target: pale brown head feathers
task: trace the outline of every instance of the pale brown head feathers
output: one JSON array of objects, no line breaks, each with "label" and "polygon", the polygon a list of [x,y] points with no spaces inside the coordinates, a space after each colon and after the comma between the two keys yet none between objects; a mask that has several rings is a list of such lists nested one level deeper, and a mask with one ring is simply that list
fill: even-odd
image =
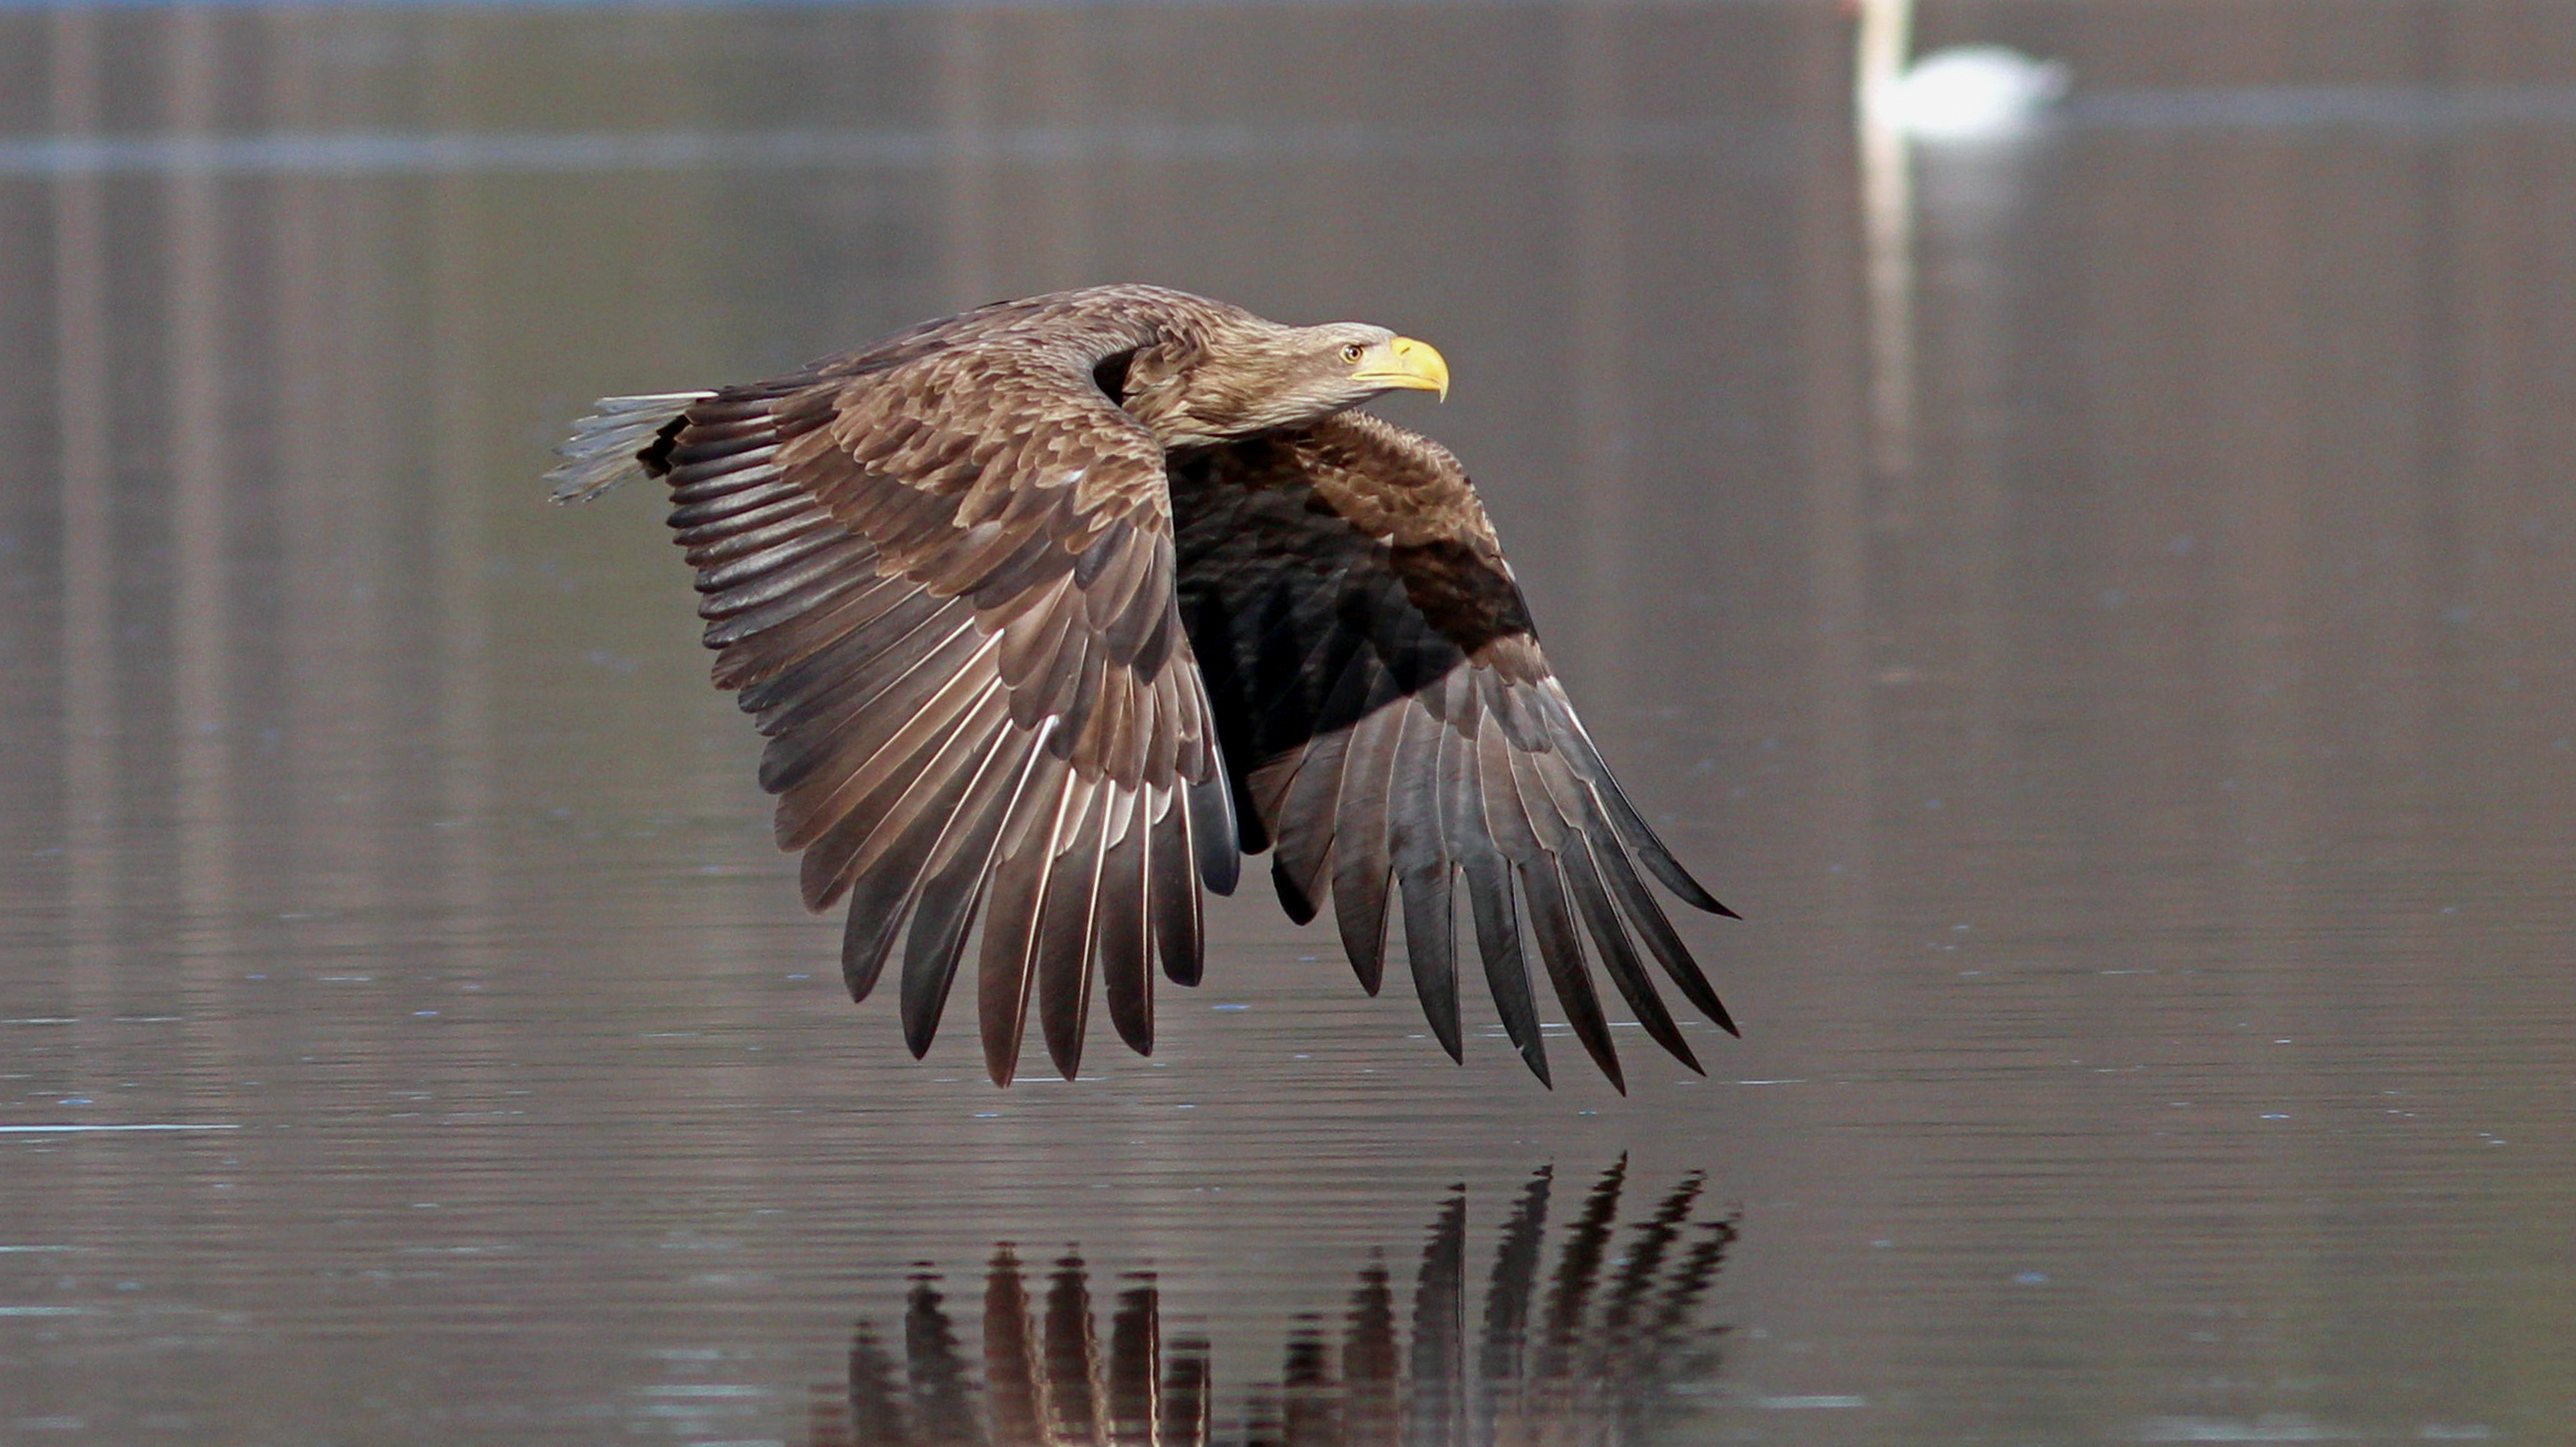
[{"label": "pale brown head feathers", "polygon": [[1246,315],[1221,318],[1198,335],[1175,335],[1137,351],[1123,376],[1120,402],[1168,447],[1205,445],[1315,421],[1401,388],[1445,393],[1449,377],[1444,359],[1429,345],[1370,324],[1345,322],[1293,328]]}]

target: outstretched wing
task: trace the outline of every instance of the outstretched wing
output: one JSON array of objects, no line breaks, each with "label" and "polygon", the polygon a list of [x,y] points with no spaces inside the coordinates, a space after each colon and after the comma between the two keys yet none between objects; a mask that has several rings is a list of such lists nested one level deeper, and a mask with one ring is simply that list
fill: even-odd
[{"label": "outstretched wing", "polygon": [[1522,944],[1522,911],[1571,1028],[1610,1080],[1625,1086],[1580,940],[1587,933],[1605,971],[1649,1034],[1684,1063],[1699,1068],[1640,957],[1640,939],[1688,1001],[1732,1032],[1729,1016],[1640,875],[1640,864],[1689,905],[1730,914],[1683,870],[1613,781],[1540,650],[1522,599],[1462,467],[1438,444],[1364,414],[1345,414],[1294,432],[1268,435],[1178,461],[1172,477],[1183,614],[1214,705],[1249,852],[1275,842],[1273,878],[1290,915],[1308,921],[1330,893],[1346,950],[1366,989],[1380,986],[1390,894],[1400,903],[1413,979],[1434,1032],[1454,1058],[1461,1053],[1452,901],[1462,878],[1488,981],[1509,1037],[1542,1081],[1549,1076]]},{"label": "outstretched wing", "polygon": [[[733,689],[769,741],[761,766],[781,848],[802,852],[802,896],[816,911],[849,897],[842,961],[852,997],[865,998],[902,939],[901,1014],[911,1049],[926,1051],[980,913],[979,1012],[988,1070],[1002,1084],[1014,1074],[1032,993],[1052,1060],[1069,1079],[1076,1071],[1095,972],[1120,1035],[1144,1052],[1152,1041],[1152,961],[1177,982],[1195,984],[1201,965],[1200,884],[1231,889],[1238,854],[1207,701],[1177,613],[1172,530],[1161,447],[1099,389],[1093,369],[1151,339],[1152,297],[1003,305],[928,326],[790,378],[693,397],[609,401],[568,447],[561,496],[599,491],[628,460],[670,485],[673,530],[696,573],[716,684]],[[665,421],[639,431],[659,401]]]}]

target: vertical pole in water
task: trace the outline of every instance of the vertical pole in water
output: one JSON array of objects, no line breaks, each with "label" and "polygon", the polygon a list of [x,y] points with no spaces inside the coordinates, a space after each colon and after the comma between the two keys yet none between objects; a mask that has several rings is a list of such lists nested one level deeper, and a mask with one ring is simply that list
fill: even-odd
[{"label": "vertical pole in water", "polygon": [[177,793],[177,879],[188,936],[182,947],[210,978],[228,937],[226,918],[234,902],[231,704],[231,511],[226,494],[223,232],[218,177],[188,162],[184,145],[213,135],[221,93],[218,12],[203,6],[182,6],[168,14],[169,130],[184,144],[167,187],[166,233],[169,309],[171,527],[176,567],[172,646]]},{"label": "vertical pole in water", "polygon": [[[497,866],[492,857],[495,747],[493,630],[482,562],[489,556],[483,480],[505,470],[487,456],[490,364],[486,190],[478,175],[449,173],[429,182],[427,279],[430,334],[431,570],[435,621],[438,809],[445,825],[437,871],[442,943],[453,968],[479,983],[497,968],[494,955]],[[472,23],[447,10],[429,24],[440,43],[432,47],[427,76],[429,118],[444,132],[465,133],[474,125]]]},{"label": "vertical pole in water", "polygon": [[[112,400],[105,180],[95,167],[75,166],[53,177],[56,422],[61,536],[59,670],[65,857],[64,960],[71,1011],[88,1031],[96,1017],[111,1013],[119,869],[111,838],[120,813],[116,769],[117,662],[112,504]],[[66,5],[52,11],[48,51],[53,132],[78,141],[101,132],[103,51],[98,10]]]},{"label": "vertical pole in water", "polygon": [[1872,467],[1882,481],[1907,479],[1913,464],[1914,399],[1912,208],[1908,143],[1892,100],[1911,48],[1914,0],[1861,0],[1855,59],[1855,99],[1868,304],[1869,398]]},{"label": "vertical pole in water", "polygon": [[990,98],[993,17],[980,7],[954,4],[938,11],[939,47],[935,86],[938,123],[933,174],[944,184],[944,222],[939,249],[939,309],[962,310],[995,300],[995,159],[992,153]]},{"label": "vertical pole in water", "polygon": [[1579,619],[1584,694],[1603,712],[1623,712],[1630,700],[1632,627],[1627,602],[1635,593],[1629,574],[1633,511],[1626,458],[1628,422],[1626,233],[1619,133],[1620,84],[1619,9],[1589,0],[1566,11],[1565,59],[1572,394],[1581,613]]},{"label": "vertical pole in water", "polygon": [[[1879,301],[1871,280],[1880,254],[1877,219],[1889,210],[1871,205],[1874,178],[1890,169],[1871,161],[1868,96],[1891,82],[1906,49],[1903,6],[1863,0],[1856,64],[1852,14],[1816,10],[1800,57],[1820,128],[1846,113],[1854,122],[1848,155],[1837,128],[1830,147],[1812,149],[1802,191],[1800,290],[1807,407],[1804,439],[1816,757],[1801,814],[1814,846],[1833,867],[1827,900],[1839,950],[1863,951],[1875,914],[1871,881],[1873,760],[1868,546],[1873,474],[1879,469]],[[1900,189],[1893,215],[1904,216]],[[1819,1007],[1840,1003],[1819,994]]]}]

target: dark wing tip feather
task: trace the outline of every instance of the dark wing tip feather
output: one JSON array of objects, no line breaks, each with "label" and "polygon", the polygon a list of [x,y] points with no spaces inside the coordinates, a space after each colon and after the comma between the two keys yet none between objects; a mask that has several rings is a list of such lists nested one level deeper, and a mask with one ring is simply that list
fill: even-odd
[{"label": "dark wing tip feather", "polygon": [[1195,865],[1189,813],[1185,800],[1176,793],[1165,798],[1163,817],[1150,825],[1148,873],[1154,890],[1149,905],[1149,923],[1154,951],[1166,979],[1182,987],[1195,987],[1201,980],[1204,961],[1203,902],[1195,886]]},{"label": "dark wing tip feather", "polygon": [[1517,925],[1516,908],[1503,858],[1488,846],[1477,850],[1464,861],[1463,872],[1468,883],[1471,912],[1491,994],[1509,1039],[1540,1084],[1552,1089],[1553,1083]]},{"label": "dark wing tip feather", "polygon": [[1556,862],[1543,855],[1521,864],[1518,873],[1541,955],[1570,1028],[1603,1074],[1624,1093],[1624,1075],[1589,972]]},{"label": "dark wing tip feather", "polygon": [[1318,913],[1318,906],[1299,885],[1283,861],[1274,859],[1271,874],[1275,890],[1283,910],[1296,925],[1303,926],[1311,923]]},{"label": "dark wing tip feather", "polygon": [[841,962],[845,986],[853,1003],[865,1002],[881,974],[901,917],[891,911],[882,912],[875,918],[869,918],[863,901],[853,901],[846,916],[841,949]]},{"label": "dark wing tip feather", "polygon": [[[1558,865],[1596,947],[1596,956],[1648,1036],[1692,1070],[1705,1074],[1647,974],[1627,929],[1602,881],[1590,849],[1580,835],[1569,836]],[[1616,840],[1603,839],[1599,846],[1606,851],[1618,848]]]},{"label": "dark wing tip feather", "polygon": [[1222,769],[1212,769],[1207,779],[1189,785],[1185,791],[1200,877],[1207,890],[1222,896],[1230,896],[1239,883],[1241,858],[1230,787]]},{"label": "dark wing tip feather", "polygon": [[982,893],[981,854],[974,857],[975,872],[967,878],[953,865],[929,886],[915,912],[900,984],[899,1015],[907,1047],[916,1059],[922,1058],[930,1047],[959,967],[970,927]]},{"label": "dark wing tip feather", "polygon": [[1690,875],[1630,801],[1581,724],[1573,717],[1569,704],[1566,719],[1570,727],[1561,735],[1561,741],[1596,787],[1614,823],[1618,835],[1669,890],[1686,903],[1705,912],[1732,918],[1740,918]]},{"label": "dark wing tip feather", "polygon": [[1104,1001],[1118,1036],[1139,1055],[1151,1056],[1154,1044],[1152,955],[1148,920],[1150,871],[1149,797],[1138,795],[1127,802],[1122,834],[1105,857],[1097,903],[1095,952],[1102,981]]}]

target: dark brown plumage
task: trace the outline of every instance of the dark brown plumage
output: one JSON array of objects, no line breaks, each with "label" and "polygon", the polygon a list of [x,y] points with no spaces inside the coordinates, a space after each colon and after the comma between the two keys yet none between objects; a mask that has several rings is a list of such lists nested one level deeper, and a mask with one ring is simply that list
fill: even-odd
[{"label": "dark brown plumage", "polygon": [[1004,1085],[1014,1075],[1032,999],[1050,1058],[1068,1078],[1077,1068],[1096,974],[1114,1028],[1139,1052],[1151,1052],[1153,962],[1175,983],[1196,984],[1202,957],[1199,887],[1231,891],[1240,853],[1271,849],[1280,900],[1303,923],[1329,898],[1362,984],[1378,989],[1390,908],[1401,912],[1416,989],[1442,1046],[1460,1056],[1453,897],[1462,877],[1484,969],[1509,1037],[1542,1081],[1548,1076],[1514,895],[1576,1037],[1615,1084],[1622,1076],[1580,942],[1584,935],[1652,1038],[1697,1069],[1636,948],[1639,937],[1692,1005],[1734,1028],[1636,867],[1699,909],[1727,912],[1686,874],[1618,790],[1552,675],[1466,472],[1439,444],[1348,408],[1397,387],[1446,390],[1446,365],[1427,346],[1357,323],[1289,329],[1224,304],[1159,288],[1115,285],[1004,303],[926,324],[778,380],[705,392],[604,400],[563,449],[556,500],[586,498],[639,473],[669,484],[674,532],[695,571],[715,674],[770,739],[759,774],[813,910],[849,897],[842,959],[852,997],[865,998],[901,945],[900,1012],[912,1051],[925,1051],[971,943],[987,1069]]}]

